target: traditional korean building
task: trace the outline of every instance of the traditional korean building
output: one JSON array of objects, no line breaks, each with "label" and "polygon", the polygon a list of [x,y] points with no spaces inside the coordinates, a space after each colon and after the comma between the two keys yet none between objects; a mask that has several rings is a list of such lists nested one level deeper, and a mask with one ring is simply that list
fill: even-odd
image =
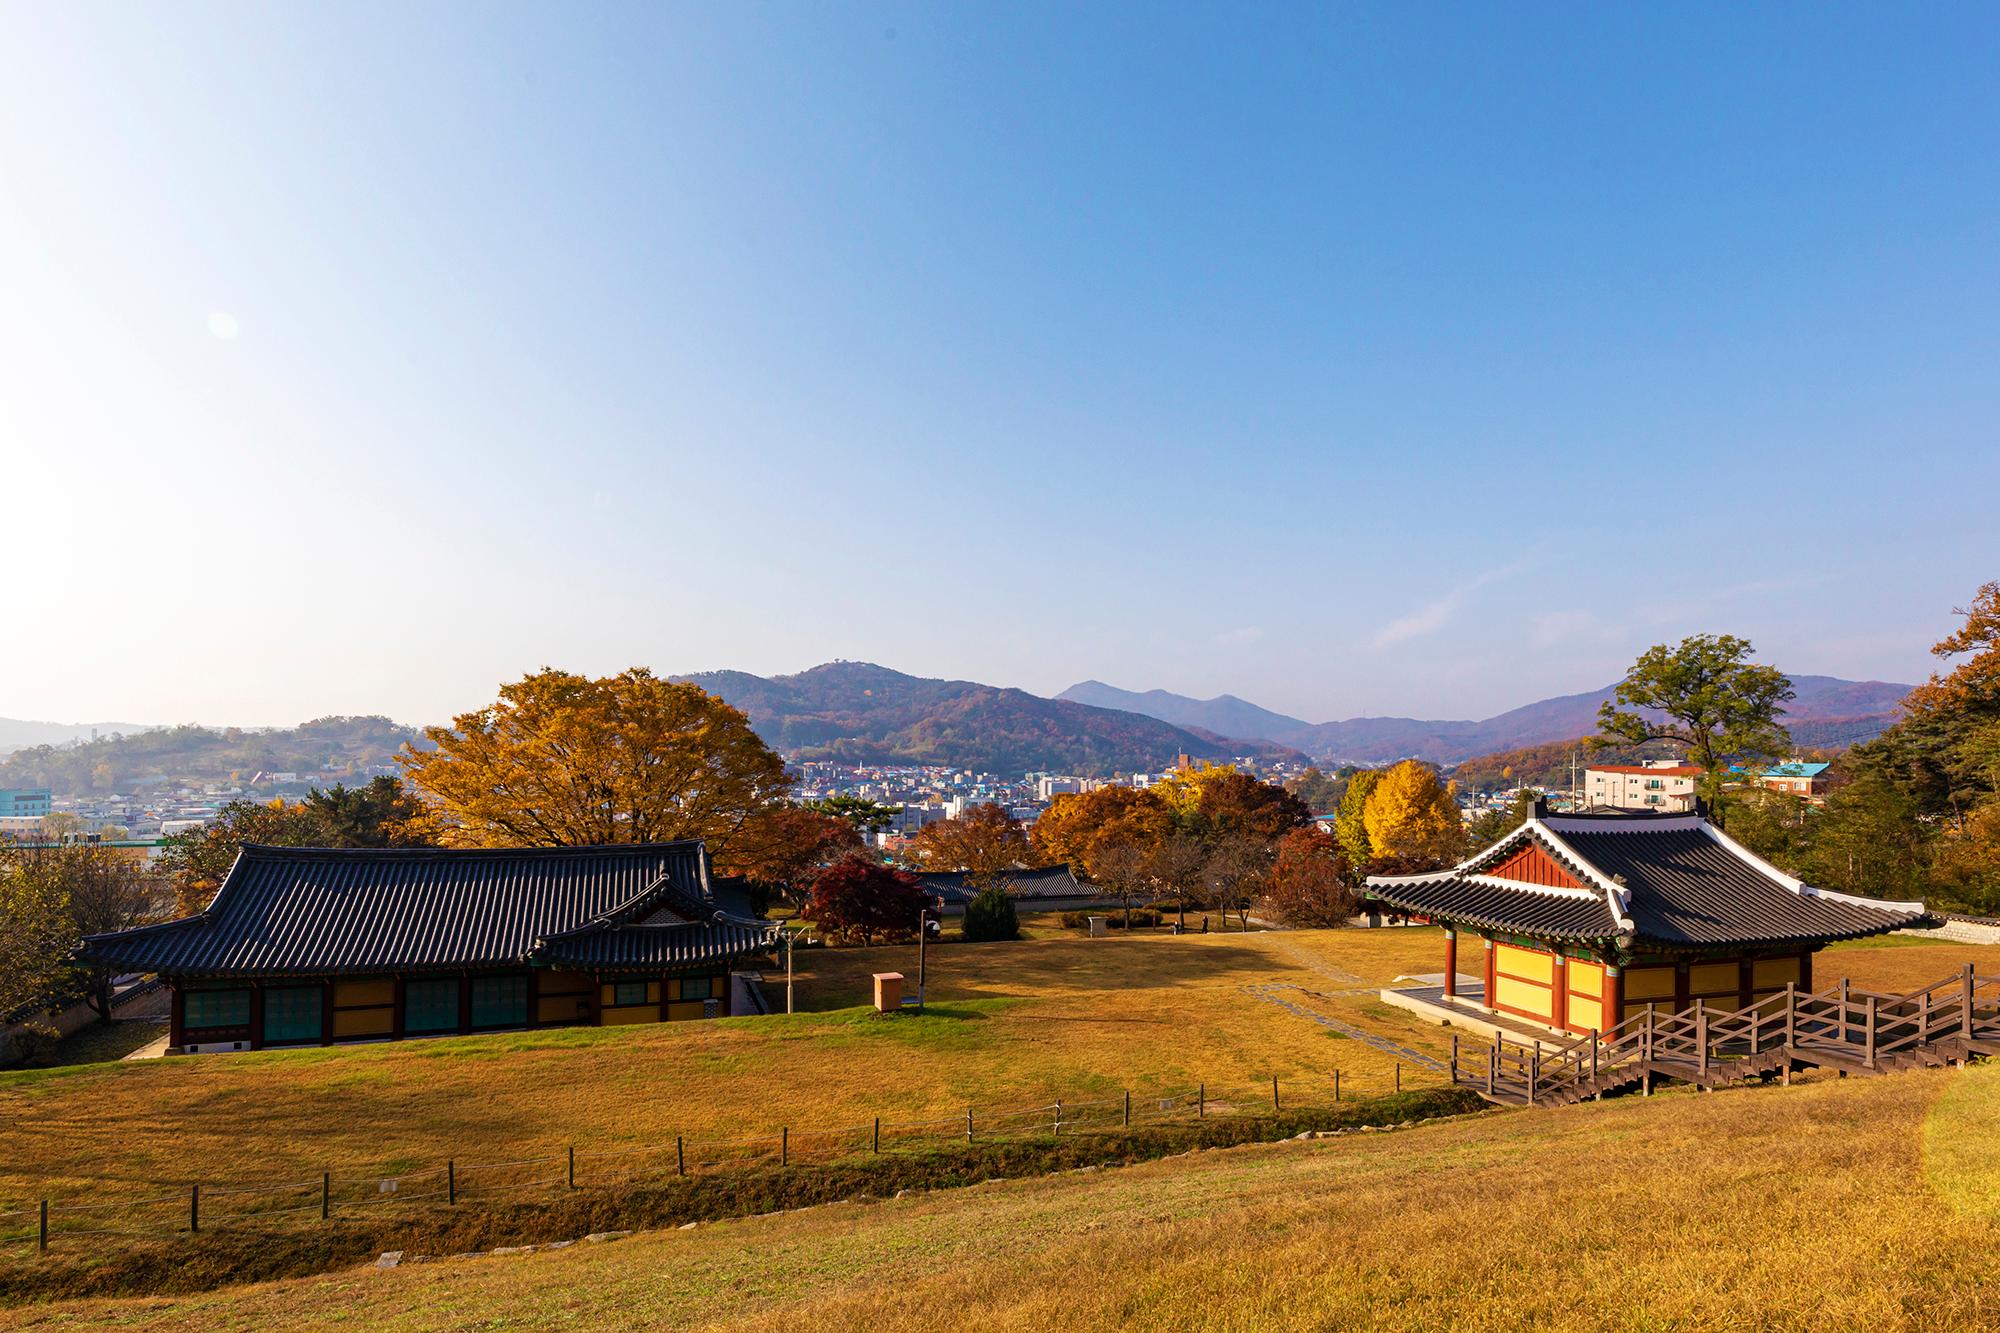
[{"label": "traditional korean building", "polygon": [[718,900],[702,845],[693,841],[626,846],[479,850],[347,850],[245,846],[208,908],[192,917],[84,939],[78,956],[120,972],[157,973],[172,990],[170,1047],[179,1051],[313,1044],[550,1026],[643,1023],[724,1015],[730,1011],[730,965],[773,947],[775,926],[731,914]]},{"label": "traditional korean building", "polygon": [[[1731,839],[1701,815],[1628,812],[1552,815],[1542,806],[1523,825],[1490,848],[1446,871],[1367,879],[1369,897],[1445,926],[1444,1004],[1475,1007],[1573,1032],[1603,1031],[1648,1008],[1677,1011],[1699,1004],[1736,1011],[1793,984],[1811,990],[1814,954],[1830,942],[1889,932],[1925,918],[1923,903],[1877,900],[1818,889],[1780,871]],[[1479,994],[1460,994],[1459,971],[1479,977]]]}]

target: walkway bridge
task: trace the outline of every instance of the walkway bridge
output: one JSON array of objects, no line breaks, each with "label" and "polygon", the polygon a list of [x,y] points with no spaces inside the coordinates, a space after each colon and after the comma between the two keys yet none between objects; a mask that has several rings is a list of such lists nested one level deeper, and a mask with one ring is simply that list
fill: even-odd
[{"label": "walkway bridge", "polygon": [[1752,1079],[1789,1078],[1795,1069],[1824,1068],[1861,1076],[1962,1062],[1972,1057],[2000,1055],[2000,976],[1980,976],[1969,963],[1961,973],[1905,995],[1889,995],[1853,990],[1846,981],[1824,992],[1806,993],[1792,987],[1745,1009],[1725,1011],[1701,1007],[1669,1015],[1650,1010],[1629,1017],[1610,1030],[1531,1046],[1500,1039],[1481,1050],[1454,1038],[1450,1072],[1453,1083],[1472,1086],[1491,1102],[1512,1105],[1562,1105],[1637,1086],[1648,1094],[1656,1081],[1667,1079],[1709,1088]]}]

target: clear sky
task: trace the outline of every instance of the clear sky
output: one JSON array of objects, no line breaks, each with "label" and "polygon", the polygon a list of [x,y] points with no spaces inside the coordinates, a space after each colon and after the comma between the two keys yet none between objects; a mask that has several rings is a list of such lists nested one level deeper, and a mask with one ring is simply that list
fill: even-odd
[{"label": "clear sky", "polygon": [[1469,717],[1612,680],[1644,646],[1699,630],[1741,632],[1790,672],[1913,680],[1978,583],[2000,575],[2000,9],[1969,7],[1312,6],[843,5],[11,4],[0,8],[0,481],[9,613],[0,632],[0,716],[278,724],[338,711],[437,721],[531,668],[794,671],[837,656],[1053,693],[1078,679],[1241,696],[1314,720],[1368,713]]}]

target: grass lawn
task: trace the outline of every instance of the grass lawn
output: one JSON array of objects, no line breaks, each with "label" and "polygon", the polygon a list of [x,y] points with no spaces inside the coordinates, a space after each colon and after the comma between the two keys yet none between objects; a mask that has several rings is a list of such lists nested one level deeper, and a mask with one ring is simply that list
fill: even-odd
[{"label": "grass lawn", "polygon": [[1375,1004],[1368,990],[1404,972],[1436,970],[1442,946],[1435,930],[1082,937],[1064,933],[1015,943],[933,947],[929,1014],[882,1017],[863,1007],[873,971],[914,969],[914,948],[799,951],[799,1014],[606,1029],[568,1029],[355,1046],[161,1059],[0,1073],[0,1212],[96,1188],[102,1197],[139,1196],[171,1183],[373,1177],[425,1167],[627,1146],[738,1138],[790,1126],[801,1150],[813,1128],[961,1115],[968,1104],[995,1110],[1209,1084],[1214,1099],[1264,1095],[1275,1072],[1301,1102],[1339,1065],[1349,1097],[1389,1088],[1392,1058],[1245,991],[1246,985],[1283,983],[1325,992],[1360,989],[1312,1004],[1432,1050],[1445,1048],[1446,1034]]},{"label": "grass lawn", "polygon": [[441,1262],[391,1271],[362,1269],[184,1298],[83,1303],[0,1312],[18,1327],[487,1329],[704,1327],[1054,1330],[1110,1328],[1578,1328],[1967,1329],[2000,1323],[2000,1065],[1889,1076],[1616,1100],[1549,1111],[1514,1111],[1386,1134],[1210,1152],[1104,1172],[1057,1176],[717,1224],[534,1256]]}]

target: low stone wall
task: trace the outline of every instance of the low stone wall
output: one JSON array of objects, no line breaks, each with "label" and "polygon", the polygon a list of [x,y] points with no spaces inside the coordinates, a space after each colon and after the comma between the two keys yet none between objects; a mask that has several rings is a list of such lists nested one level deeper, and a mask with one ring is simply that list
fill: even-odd
[{"label": "low stone wall", "polygon": [[1946,917],[1940,927],[1933,929],[1905,929],[1896,933],[1923,938],[1970,944],[2000,944],[2000,922],[1974,918]]}]

